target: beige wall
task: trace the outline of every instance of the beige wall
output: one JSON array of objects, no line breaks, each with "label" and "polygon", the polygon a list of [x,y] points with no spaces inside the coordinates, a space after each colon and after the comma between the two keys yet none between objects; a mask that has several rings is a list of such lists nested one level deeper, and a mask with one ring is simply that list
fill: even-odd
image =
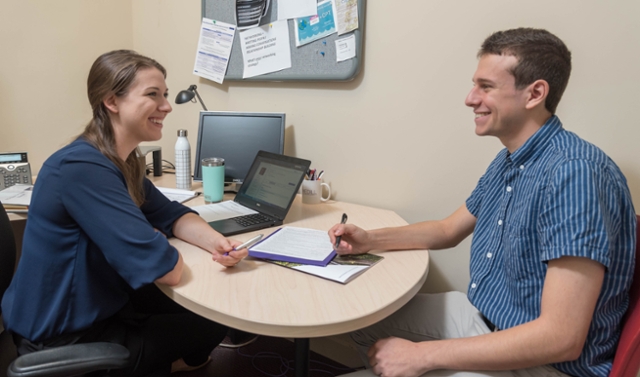
[{"label": "beige wall", "polygon": [[[209,110],[258,111],[281,111],[287,114],[286,153],[310,159],[315,167],[326,170],[325,179],[332,186],[335,198],[394,210],[410,222],[440,218],[461,206],[488,164],[502,146],[495,139],[475,137],[472,111],[463,105],[476,64],[475,54],[482,40],[494,30],[523,26],[547,28],[562,38],[573,52],[574,71],[558,113],[566,127],[602,148],[617,162],[627,176],[636,204],[640,207],[640,159],[638,155],[640,136],[635,106],[640,102],[640,25],[640,2],[633,0],[610,2],[577,0],[524,2],[508,0],[471,1],[368,1],[364,52],[364,69],[354,81],[346,83],[276,83],[230,82],[220,85],[192,75],[200,18],[201,0],[58,1],[14,0],[0,4],[0,150],[27,150],[36,172],[46,157],[80,131],[90,114],[86,104],[84,83],[90,64],[98,54],[113,48],[133,48],[160,61],[167,69],[171,97],[195,82]],[[467,290],[469,241],[456,248],[432,253],[432,265],[426,291]],[[165,123],[164,139],[160,143],[165,159],[172,160],[176,129],[188,129],[192,146],[196,141],[199,104],[185,104],[176,107]]]}]

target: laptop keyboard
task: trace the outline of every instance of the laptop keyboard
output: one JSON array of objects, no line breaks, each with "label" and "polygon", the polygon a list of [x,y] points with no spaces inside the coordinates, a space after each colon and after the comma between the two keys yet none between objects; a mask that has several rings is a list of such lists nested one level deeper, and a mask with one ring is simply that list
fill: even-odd
[{"label": "laptop keyboard", "polygon": [[268,222],[272,221],[272,219],[263,215],[259,213],[255,214],[246,215],[238,217],[234,217],[233,220],[244,227],[247,227],[255,224]]}]

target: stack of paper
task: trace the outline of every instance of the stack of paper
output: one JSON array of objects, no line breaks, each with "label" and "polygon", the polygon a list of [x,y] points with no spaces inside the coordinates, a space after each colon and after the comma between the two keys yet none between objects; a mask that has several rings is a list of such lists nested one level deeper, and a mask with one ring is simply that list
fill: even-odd
[{"label": "stack of paper", "polygon": [[157,187],[158,190],[165,195],[168,199],[172,201],[176,201],[180,203],[186,202],[186,201],[195,197],[201,194],[200,192],[193,191],[181,189],[161,187]]},{"label": "stack of paper", "polygon": [[20,209],[26,209],[30,204],[33,185],[16,184],[16,185],[10,187],[0,191],[0,201],[5,208]]},{"label": "stack of paper", "polygon": [[345,284],[361,274],[384,257],[372,254],[337,256],[326,231],[292,227],[284,227],[277,230],[264,240],[249,248],[249,256],[264,259],[269,262],[327,279]]},{"label": "stack of paper", "polygon": [[379,262],[384,257],[374,254],[360,254],[356,255],[336,256],[326,267],[299,264],[295,263],[278,261],[270,261],[270,262],[329,280],[336,281],[345,284],[352,280],[363,273],[369,268]]}]

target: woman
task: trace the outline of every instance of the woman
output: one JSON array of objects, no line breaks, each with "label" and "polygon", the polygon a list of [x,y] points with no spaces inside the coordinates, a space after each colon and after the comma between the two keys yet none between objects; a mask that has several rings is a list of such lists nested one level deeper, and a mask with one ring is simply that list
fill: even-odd
[{"label": "woman", "polygon": [[20,354],[67,344],[100,341],[121,343],[131,351],[131,367],[118,372],[128,376],[166,376],[172,371],[194,369],[206,363],[212,350],[225,336],[226,328],[188,311],[165,296],[153,283],[175,285],[180,282],[183,266],[182,255],[168,242],[167,237],[177,237],[211,252],[214,260],[230,268],[246,256],[247,250],[232,251],[240,242],[225,239],[189,208],[165,198],[144,175],[138,164],[136,150],[140,142],[161,139],[164,118],[172,109],[167,99],[166,71],[158,62],[131,51],[120,50],[103,54],[94,63],[88,76],[88,97],[93,110],[93,119],[77,139],[51,156],[43,165],[35,185],[24,238],[22,256],[15,276],[3,299],[2,305],[5,327],[12,332]]}]

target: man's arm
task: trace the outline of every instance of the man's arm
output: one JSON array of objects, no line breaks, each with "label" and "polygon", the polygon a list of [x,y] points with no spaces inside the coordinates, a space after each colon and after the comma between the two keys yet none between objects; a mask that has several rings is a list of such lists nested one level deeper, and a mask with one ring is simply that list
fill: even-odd
[{"label": "man's arm", "polygon": [[351,224],[337,224],[330,229],[329,234],[332,244],[336,241],[336,236],[342,236],[340,246],[336,251],[340,254],[356,254],[363,253],[373,250],[439,249],[447,248],[455,246],[472,233],[477,219],[467,210],[464,204],[448,217],[442,220],[422,222],[400,227],[385,228],[367,231]]},{"label": "man's arm", "polygon": [[416,343],[396,338],[389,338],[378,341],[369,352],[370,360],[374,373],[387,377],[402,376],[417,376],[430,370],[439,369],[468,370],[512,370],[577,359],[583,349],[595,307],[603,282],[605,269],[603,265],[590,259],[579,257],[563,257],[548,262],[548,269],[543,288],[540,317],[533,321],[508,329],[475,337]]}]

